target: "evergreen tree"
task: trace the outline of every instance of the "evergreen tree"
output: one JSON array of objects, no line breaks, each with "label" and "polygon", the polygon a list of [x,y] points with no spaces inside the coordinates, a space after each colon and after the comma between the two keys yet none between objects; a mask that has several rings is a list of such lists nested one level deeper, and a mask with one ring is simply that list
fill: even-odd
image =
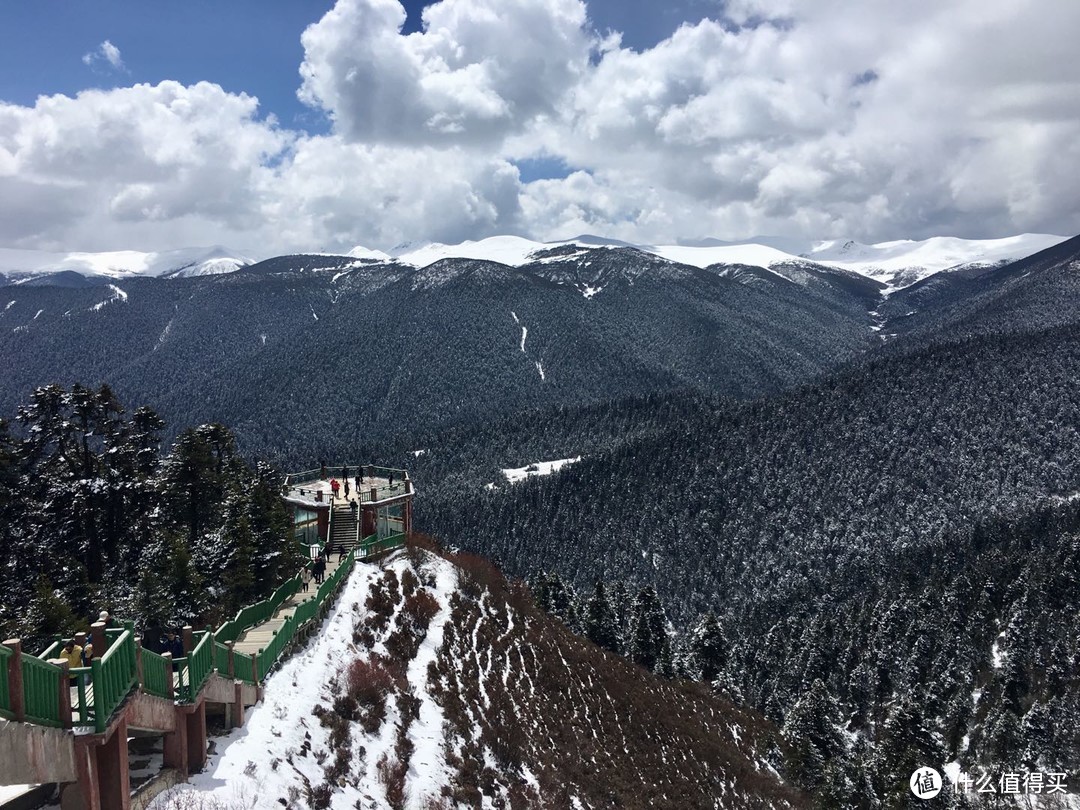
[{"label": "evergreen tree", "polygon": [[629,657],[636,663],[652,671],[656,671],[670,676],[673,670],[670,642],[667,630],[667,620],[655,588],[646,585],[639,591],[635,600],[630,622],[630,640]]},{"label": "evergreen tree", "polygon": [[727,654],[728,645],[715,614],[711,612],[701,618],[691,631],[688,646],[688,669],[690,676],[710,683],[717,678],[723,669]]},{"label": "evergreen tree", "polygon": [[597,645],[616,653],[620,652],[618,633],[618,621],[603,581],[597,580],[592,595],[586,604],[583,614],[582,627],[585,636]]},{"label": "evergreen tree", "polygon": [[842,716],[838,705],[821,680],[816,678],[807,692],[802,695],[789,712],[782,727],[782,733],[792,747],[788,762],[793,777],[798,784],[813,794],[826,782],[826,771],[830,761],[839,756],[845,751],[842,733]]}]

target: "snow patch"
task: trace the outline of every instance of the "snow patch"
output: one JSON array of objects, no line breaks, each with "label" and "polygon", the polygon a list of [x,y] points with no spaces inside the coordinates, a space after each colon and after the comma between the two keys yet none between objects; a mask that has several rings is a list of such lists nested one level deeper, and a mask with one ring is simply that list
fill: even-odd
[{"label": "snow patch", "polygon": [[521,468],[501,469],[509,484],[531,477],[547,475],[557,471],[568,464],[579,462],[582,456],[577,457],[533,463]]}]

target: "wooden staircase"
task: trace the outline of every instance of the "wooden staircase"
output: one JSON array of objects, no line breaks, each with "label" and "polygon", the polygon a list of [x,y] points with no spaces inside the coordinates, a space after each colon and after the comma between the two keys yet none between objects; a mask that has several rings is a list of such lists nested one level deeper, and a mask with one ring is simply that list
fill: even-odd
[{"label": "wooden staircase", "polygon": [[330,543],[336,550],[344,548],[346,552],[352,549],[358,545],[358,525],[360,512],[346,505],[342,506],[336,505],[333,508]]}]

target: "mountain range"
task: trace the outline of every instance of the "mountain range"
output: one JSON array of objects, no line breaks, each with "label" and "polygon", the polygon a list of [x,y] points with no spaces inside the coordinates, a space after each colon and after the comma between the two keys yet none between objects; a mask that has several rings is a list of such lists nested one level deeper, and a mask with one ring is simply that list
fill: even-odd
[{"label": "mountain range", "polygon": [[[356,246],[345,255],[361,260],[423,267],[443,259],[476,259],[520,267],[553,250],[573,246],[583,250],[598,248],[632,248],[673,261],[701,268],[721,264],[771,267],[805,260],[865,275],[894,288],[906,286],[943,270],[999,264],[1022,258],[1064,241],[1064,237],[1030,233],[1006,238],[975,240],[946,237],[864,244],[849,240],[813,241],[763,236],[743,243],[706,239],[674,245],[635,244],[589,235],[563,241],[543,243],[515,236],[499,236],[452,245],[418,242],[401,244],[387,251]],[[218,246],[211,248],[190,248],[151,253],[130,250],[98,253],[52,253],[30,250],[0,249],[0,284],[47,280],[51,283],[76,283],[76,274],[90,282],[139,276],[191,276],[233,272],[255,260]]]}]

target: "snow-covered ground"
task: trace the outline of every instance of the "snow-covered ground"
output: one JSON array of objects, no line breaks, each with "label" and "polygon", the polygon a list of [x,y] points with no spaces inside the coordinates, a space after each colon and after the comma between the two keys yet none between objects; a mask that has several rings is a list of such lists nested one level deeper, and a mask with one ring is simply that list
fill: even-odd
[{"label": "snow-covered ground", "polygon": [[[217,739],[216,754],[211,757],[204,771],[153,801],[149,810],[168,810],[185,805],[176,794],[194,792],[246,810],[280,810],[279,798],[304,794],[305,785],[318,785],[325,780],[326,753],[335,754],[329,747],[330,732],[314,714],[317,704],[329,710],[334,701],[329,686],[350,663],[373,652],[386,654],[381,642],[372,650],[358,647],[352,638],[356,622],[367,611],[364,607],[371,585],[383,575],[382,568],[372,565],[357,565],[317,635],[267,679],[263,702],[251,709],[243,727]],[[443,628],[450,612],[448,601],[457,581],[454,567],[442,558],[430,557],[424,566],[435,582],[430,590],[440,605],[415,656],[408,665],[407,678],[420,702],[418,717],[412,720],[407,734],[414,748],[406,778],[407,794],[417,801],[436,797],[449,776],[442,745],[444,720],[442,710],[425,688],[427,671],[442,644]],[[354,725],[349,778],[343,778],[333,794],[330,808],[389,808],[377,768],[382,755],[394,756],[397,706],[388,700],[386,719],[374,735],[365,735]],[[386,565],[399,574],[411,566],[403,554]]]},{"label": "snow-covered ground", "polygon": [[[510,468],[501,470],[508,483],[515,483],[530,477],[548,475],[567,465],[580,461],[582,456],[577,457],[533,463],[520,468]],[[488,486],[493,487],[494,483]]]}]

